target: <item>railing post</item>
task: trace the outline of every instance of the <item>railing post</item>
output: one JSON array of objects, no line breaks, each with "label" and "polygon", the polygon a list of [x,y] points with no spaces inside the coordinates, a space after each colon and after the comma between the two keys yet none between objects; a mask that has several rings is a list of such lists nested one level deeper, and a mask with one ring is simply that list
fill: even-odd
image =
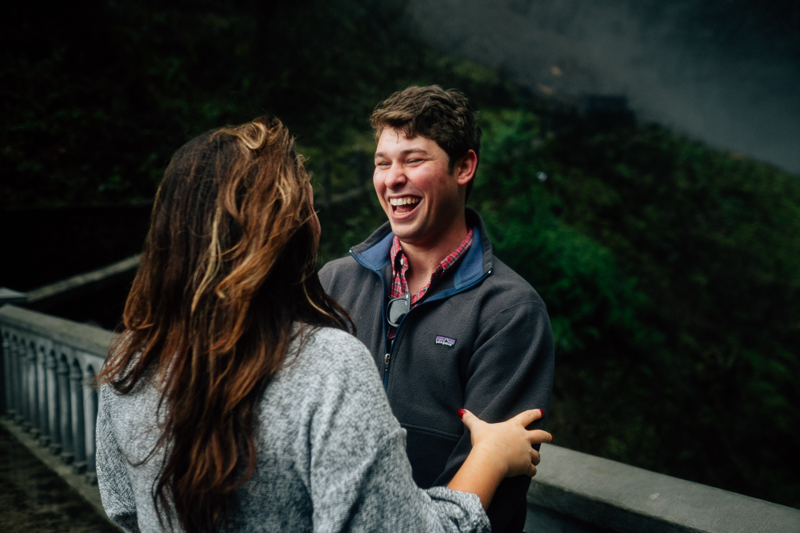
[{"label": "railing post", "polygon": [[56,354],[57,346],[53,345],[46,354],[46,365],[47,393],[48,412],[49,444],[51,452],[55,455],[60,454],[62,447],[62,441],[58,416],[61,411],[60,406],[58,389],[57,368],[57,356]]},{"label": "railing post", "polygon": [[83,392],[84,378],[80,363],[76,358],[70,366],[70,393],[71,414],[70,419],[73,438],[73,451],[74,455],[73,468],[76,473],[82,473],[86,467],[86,445],[84,421],[84,397]]},{"label": "railing post", "polygon": [[11,387],[12,381],[11,358],[11,349],[10,334],[8,330],[3,327],[2,334],[2,344],[3,366],[3,383],[5,402],[4,406],[5,414],[10,416],[13,414],[12,401],[12,391]]},{"label": "railing post", "polygon": [[7,386],[7,415],[11,420],[15,419],[17,411],[15,393],[15,365],[14,360],[16,347],[13,332],[7,329],[5,333],[6,337],[5,342],[7,343],[4,352],[4,357],[6,358],[7,366],[6,382]]},{"label": "railing post", "polygon": [[21,425],[26,432],[30,429],[31,416],[32,410],[30,392],[30,369],[29,346],[29,341],[25,336],[21,336],[19,345],[20,349],[19,355],[22,371],[21,382],[21,396],[23,408],[22,410],[23,418]]},{"label": "railing post", "polygon": [[13,336],[12,351],[12,358],[14,367],[13,374],[15,413],[14,419],[18,424],[22,425],[25,419],[25,408],[23,384],[24,372],[23,358],[24,342],[16,332]]},{"label": "railing post", "polygon": [[26,343],[26,355],[28,370],[27,390],[28,406],[28,429],[35,440],[39,435],[39,411],[38,407],[37,376],[38,371],[36,342],[30,338]]},{"label": "railing post", "polygon": [[74,448],[71,419],[71,391],[69,375],[70,370],[67,358],[71,359],[71,354],[63,352],[70,351],[63,347],[56,355],[57,361],[56,371],[58,386],[59,408],[59,431],[61,439],[61,456],[64,462],[68,464],[72,462],[74,458]]},{"label": "railing post", "polygon": [[85,435],[86,457],[86,478],[92,484],[96,484],[96,424],[98,409],[98,398],[97,391],[94,385],[95,372],[92,366],[87,364],[84,373],[84,419]]},{"label": "railing post", "polygon": [[50,441],[50,423],[48,393],[47,366],[47,359],[52,343],[50,340],[40,336],[37,345],[37,384],[39,413],[39,420],[38,427],[40,432],[39,441],[42,446],[47,447]]}]

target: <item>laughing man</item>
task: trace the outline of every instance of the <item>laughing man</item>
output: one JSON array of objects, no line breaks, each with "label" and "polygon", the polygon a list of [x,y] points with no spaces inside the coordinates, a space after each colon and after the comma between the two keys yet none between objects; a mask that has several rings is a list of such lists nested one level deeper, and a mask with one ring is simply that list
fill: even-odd
[{"label": "laughing man", "polygon": [[[350,312],[357,326],[357,336],[372,351],[395,415],[407,432],[407,449],[416,482],[423,488],[447,484],[468,455],[471,438],[456,414],[462,406],[488,422],[501,422],[528,408],[549,408],[554,366],[552,334],[544,301],[527,282],[493,255],[491,243],[478,213],[465,207],[479,161],[481,131],[466,97],[458,91],[429,87],[410,87],[387,98],[370,116],[377,144],[373,182],[379,200],[389,220],[365,241],[351,249],[350,256],[328,263],[319,274],[325,289]],[[494,532],[521,532],[524,526],[528,477],[506,479],[498,489],[488,510]]]}]

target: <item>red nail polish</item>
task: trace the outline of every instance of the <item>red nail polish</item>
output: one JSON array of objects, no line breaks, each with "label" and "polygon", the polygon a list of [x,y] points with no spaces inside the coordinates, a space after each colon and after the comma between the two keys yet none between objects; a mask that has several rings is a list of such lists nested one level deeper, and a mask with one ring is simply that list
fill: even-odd
[{"label": "red nail polish", "polygon": [[541,417],[544,418],[545,414],[545,410],[544,409],[540,409],[541,413]]},{"label": "red nail polish", "polygon": [[466,410],[462,408],[463,409],[459,409],[458,414],[460,418],[464,418],[463,417],[466,412]]},{"label": "red nail polish", "polygon": [[554,441],[554,436],[551,436],[551,441],[549,442],[553,443]]}]

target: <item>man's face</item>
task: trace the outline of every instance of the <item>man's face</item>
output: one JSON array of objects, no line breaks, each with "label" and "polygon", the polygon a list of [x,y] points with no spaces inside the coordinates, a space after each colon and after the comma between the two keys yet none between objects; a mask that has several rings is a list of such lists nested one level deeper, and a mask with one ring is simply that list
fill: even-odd
[{"label": "man's face", "polygon": [[385,128],[379,138],[375,156],[374,186],[379,200],[390,222],[392,230],[402,242],[418,246],[434,246],[438,239],[463,217],[464,205],[464,193],[459,191],[458,164],[452,173],[448,171],[449,157],[435,141],[418,135],[409,139],[402,131]]}]

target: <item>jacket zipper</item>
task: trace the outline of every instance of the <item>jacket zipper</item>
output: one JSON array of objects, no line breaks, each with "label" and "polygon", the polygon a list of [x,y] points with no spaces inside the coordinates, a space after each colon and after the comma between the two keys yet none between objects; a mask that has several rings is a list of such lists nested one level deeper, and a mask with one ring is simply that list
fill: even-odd
[{"label": "jacket zipper", "polygon": [[[390,340],[388,350],[385,354],[384,359],[384,374],[383,379],[384,391],[388,390],[388,381],[390,364],[394,343],[398,337],[403,323],[414,309],[411,309],[403,318],[397,328],[394,338]],[[458,291],[458,293],[468,289],[481,282],[492,273],[493,269],[490,269],[479,278],[479,279]],[[419,303],[415,308],[425,305],[430,302],[439,300],[434,296],[434,298]],[[386,319],[384,315],[383,320],[384,336],[387,337],[386,324]],[[385,306],[383,306],[382,312],[385,316]]]},{"label": "jacket zipper", "polygon": [[[393,349],[394,342],[397,338],[400,328],[412,309],[409,309],[409,311],[398,326],[395,334],[395,338],[390,341],[388,349],[384,357],[384,373],[383,382],[384,390],[388,390],[388,376],[391,358],[391,353]],[[354,259],[365,268],[377,274],[381,280],[384,287],[383,301],[386,301],[385,281],[381,272],[370,267],[363,263],[357,255],[351,249],[349,252]],[[450,296],[460,293],[482,282],[487,277],[492,274],[493,269],[490,269],[473,282],[459,290]],[[382,304],[381,309],[384,338],[387,339],[386,321],[385,310],[386,306]],[[434,297],[433,299],[423,301],[418,305],[424,305],[432,301],[438,300]]]}]

